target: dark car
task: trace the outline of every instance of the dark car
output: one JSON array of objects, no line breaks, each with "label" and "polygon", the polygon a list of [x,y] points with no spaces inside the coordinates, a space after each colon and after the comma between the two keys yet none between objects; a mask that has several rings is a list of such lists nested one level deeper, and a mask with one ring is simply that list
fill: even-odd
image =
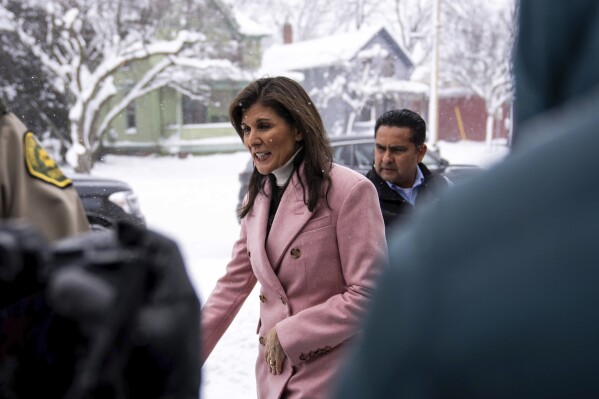
[{"label": "dark car", "polygon": [[[374,138],[372,134],[367,135],[337,136],[330,138],[333,154],[334,162],[348,167],[365,175],[372,167],[374,159]],[[450,179],[453,183],[458,184],[481,171],[480,167],[473,165],[457,165],[451,164],[439,155],[439,153],[429,149],[424,157],[423,162],[432,172],[438,173]],[[247,191],[248,183],[253,170],[253,161],[250,159],[245,168],[239,175],[240,186],[238,202],[238,210]]]},{"label": "dark car", "polygon": [[129,185],[122,181],[80,174],[69,175],[82,201],[84,208],[92,229],[96,231],[114,228],[118,221],[126,221],[136,225],[142,226],[146,225],[145,218],[141,212],[137,196]]}]

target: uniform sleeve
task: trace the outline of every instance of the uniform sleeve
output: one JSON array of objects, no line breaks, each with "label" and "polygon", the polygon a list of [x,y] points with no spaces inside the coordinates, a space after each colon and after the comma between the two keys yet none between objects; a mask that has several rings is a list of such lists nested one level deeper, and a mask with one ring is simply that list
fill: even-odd
[{"label": "uniform sleeve", "polygon": [[[18,218],[27,220],[38,228],[47,239],[56,240],[88,231],[90,227],[81,202],[77,192],[53,161],[30,133],[32,146],[26,148],[24,141],[27,129],[13,113],[0,117],[0,218]],[[26,162],[26,157],[35,157],[40,162],[38,177],[31,173]],[[64,180],[62,186],[54,183],[52,176],[43,174],[50,169],[55,176],[60,175]]]},{"label": "uniform sleeve", "polygon": [[247,251],[246,219],[244,217],[241,221],[241,228],[240,237],[233,246],[232,260],[227,264],[225,275],[218,280],[215,287],[202,308],[201,315],[201,328],[202,344],[201,351],[203,364],[206,360],[239,311],[248,296],[256,284],[257,280],[253,272]]},{"label": "uniform sleeve", "polygon": [[359,180],[348,192],[340,207],[336,229],[338,248],[342,274],[347,286],[345,292],[333,296],[323,303],[309,308],[277,323],[276,328],[279,339],[286,354],[294,365],[307,359],[304,352],[319,349],[323,353],[350,339],[357,333],[368,303],[373,293],[379,275],[387,261],[387,248],[384,230],[384,224],[376,191],[371,182],[367,180]]}]

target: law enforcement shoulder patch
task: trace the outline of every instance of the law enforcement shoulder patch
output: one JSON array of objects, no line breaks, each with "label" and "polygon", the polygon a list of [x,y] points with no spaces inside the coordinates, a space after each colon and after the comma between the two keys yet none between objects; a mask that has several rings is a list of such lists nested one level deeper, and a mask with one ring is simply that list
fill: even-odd
[{"label": "law enforcement shoulder patch", "polygon": [[34,177],[58,187],[63,188],[70,186],[73,182],[65,176],[56,163],[47,152],[40,144],[32,132],[26,132],[24,136],[24,156],[28,172]]}]

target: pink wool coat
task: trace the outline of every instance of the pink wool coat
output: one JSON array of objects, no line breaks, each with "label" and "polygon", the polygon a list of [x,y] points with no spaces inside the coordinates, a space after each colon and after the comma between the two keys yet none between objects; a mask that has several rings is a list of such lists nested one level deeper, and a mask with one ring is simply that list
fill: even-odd
[{"label": "pink wool coat", "polygon": [[[329,208],[322,200],[311,213],[304,203],[302,188],[295,172],[283,196],[267,239],[266,230],[270,199],[262,194],[257,197],[252,210],[242,221],[240,237],[234,246],[232,260],[202,309],[202,357],[204,361],[209,355],[258,281],[261,287],[259,297],[251,300],[260,300],[260,319],[258,325],[256,373],[257,395],[259,399],[284,398],[326,398],[330,392],[347,346],[358,331],[367,303],[373,292],[378,275],[387,260],[387,251],[383,221],[376,191],[371,182],[362,175],[342,166],[334,164],[331,171],[332,185],[328,196]],[[267,333],[274,325],[286,357],[281,375],[270,374],[264,358],[264,340]],[[266,183],[265,192],[270,194],[270,182]]]}]

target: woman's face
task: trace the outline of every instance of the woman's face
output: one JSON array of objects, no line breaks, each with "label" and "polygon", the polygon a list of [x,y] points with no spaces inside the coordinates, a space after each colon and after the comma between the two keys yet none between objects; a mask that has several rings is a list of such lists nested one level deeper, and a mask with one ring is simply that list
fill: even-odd
[{"label": "woman's face", "polygon": [[252,156],[254,164],[260,174],[265,175],[269,174],[283,165],[291,158],[297,149],[297,145],[302,139],[302,134],[295,128],[288,124],[286,120],[280,117],[272,108],[256,103],[243,112],[242,116],[241,127],[243,134],[243,142],[250,152]]}]

